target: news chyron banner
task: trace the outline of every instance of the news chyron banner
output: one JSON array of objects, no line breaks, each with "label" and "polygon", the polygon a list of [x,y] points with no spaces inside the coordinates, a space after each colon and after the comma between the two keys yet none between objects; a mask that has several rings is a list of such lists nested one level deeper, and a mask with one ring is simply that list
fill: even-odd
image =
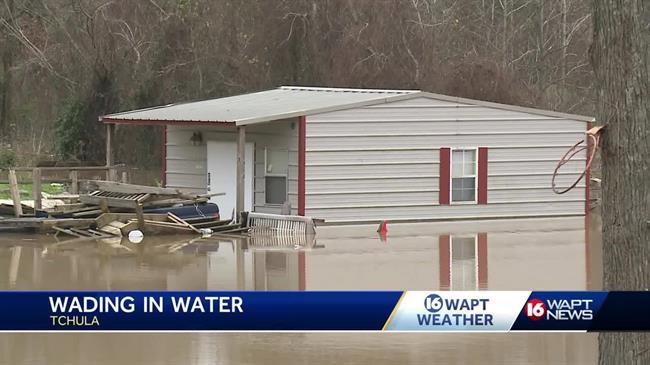
[{"label": "news chyron banner", "polygon": [[76,331],[287,331],[398,331],[449,332],[467,331],[484,332],[540,331],[650,331],[650,292],[577,292],[507,291],[443,291],[435,292],[413,291],[358,291],[252,292],[163,292],[147,291],[139,292],[5,291],[0,293],[0,332]]}]

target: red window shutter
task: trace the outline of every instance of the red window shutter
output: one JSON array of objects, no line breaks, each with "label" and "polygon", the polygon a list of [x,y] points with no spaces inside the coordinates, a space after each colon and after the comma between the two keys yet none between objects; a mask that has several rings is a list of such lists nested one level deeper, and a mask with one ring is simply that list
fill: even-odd
[{"label": "red window shutter", "polygon": [[487,204],[487,190],[488,168],[488,149],[485,147],[478,147],[478,195],[477,200],[478,204]]},{"label": "red window shutter", "polygon": [[439,153],[440,157],[440,161],[439,165],[440,169],[439,174],[439,205],[450,205],[450,148],[440,148]]}]

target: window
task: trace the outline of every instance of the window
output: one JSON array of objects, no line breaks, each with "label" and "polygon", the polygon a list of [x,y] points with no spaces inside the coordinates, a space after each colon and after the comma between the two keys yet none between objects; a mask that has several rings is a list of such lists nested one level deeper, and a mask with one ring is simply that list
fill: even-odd
[{"label": "window", "polygon": [[265,204],[279,205],[284,204],[287,199],[287,183],[288,161],[288,150],[267,149],[265,151]]},{"label": "window", "polygon": [[477,255],[476,240],[476,236],[462,237],[457,237],[453,236],[451,244],[451,288],[454,290],[476,290],[477,274],[477,264],[476,259]]},{"label": "window", "polygon": [[451,198],[452,202],[476,202],[476,150],[472,149],[468,149],[464,150],[452,150],[452,159]]}]

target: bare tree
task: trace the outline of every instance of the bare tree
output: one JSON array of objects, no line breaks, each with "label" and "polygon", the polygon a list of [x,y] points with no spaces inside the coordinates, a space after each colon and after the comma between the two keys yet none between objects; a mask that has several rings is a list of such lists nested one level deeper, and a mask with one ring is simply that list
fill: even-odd
[{"label": "bare tree", "polygon": [[[607,125],[603,139],[602,159],[603,181],[603,205],[602,209],[604,285],[606,290],[648,290],[650,286],[650,190],[648,183],[650,176],[650,145],[647,138],[650,125],[650,39],[648,33],[650,10],[644,0],[595,0],[594,5],[594,35],[591,59],[597,81],[598,101],[597,117],[599,122]],[[601,333],[599,337],[600,351],[600,364],[650,364],[650,333]]]}]

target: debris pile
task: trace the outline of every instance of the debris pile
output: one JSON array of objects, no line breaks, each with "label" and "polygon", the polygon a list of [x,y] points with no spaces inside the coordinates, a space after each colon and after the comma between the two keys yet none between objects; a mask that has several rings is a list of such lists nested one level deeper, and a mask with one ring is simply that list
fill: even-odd
[{"label": "debris pile", "polygon": [[127,237],[142,240],[142,236],[164,234],[193,234],[203,236],[256,236],[261,245],[284,246],[297,242],[296,239],[306,240],[314,235],[314,220],[309,217],[242,212],[238,215],[233,212],[233,219],[221,220],[218,205],[209,202],[210,197],[224,194],[192,194],[171,188],[154,187],[107,181],[91,180],[92,190],[87,194],[49,197],[57,204],[43,204],[44,209],[35,209],[24,206],[24,214],[13,212],[18,218],[0,219],[0,229],[26,229],[84,239],[101,239],[113,237]]},{"label": "debris pile", "polygon": [[[92,180],[87,182],[92,190],[89,194],[56,196],[43,200],[47,202],[55,201],[55,204],[45,204],[42,210],[31,209],[28,204],[21,204],[24,213],[17,218],[0,220],[0,228],[32,229],[44,232],[64,233],[68,235],[79,237],[101,238],[106,235],[117,236],[127,235],[132,230],[136,229],[154,234],[163,233],[187,233],[200,232],[201,228],[230,231],[240,227],[229,220],[221,222],[218,206],[209,202],[209,197],[222,194],[207,194],[199,195],[183,192],[177,189],[137,185],[107,181]],[[15,207],[5,204],[2,208],[4,213],[12,214]]]}]

